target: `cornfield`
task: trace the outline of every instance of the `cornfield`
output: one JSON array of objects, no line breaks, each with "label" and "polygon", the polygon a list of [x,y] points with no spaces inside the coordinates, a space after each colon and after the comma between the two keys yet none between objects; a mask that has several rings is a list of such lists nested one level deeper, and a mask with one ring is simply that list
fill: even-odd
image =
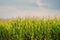
[{"label": "cornfield", "polygon": [[55,18],[57,17],[50,19],[52,18],[45,18],[47,19],[43,18],[24,18],[26,19],[22,18],[10,19],[4,20],[0,20],[0,40],[60,40],[60,18]]}]

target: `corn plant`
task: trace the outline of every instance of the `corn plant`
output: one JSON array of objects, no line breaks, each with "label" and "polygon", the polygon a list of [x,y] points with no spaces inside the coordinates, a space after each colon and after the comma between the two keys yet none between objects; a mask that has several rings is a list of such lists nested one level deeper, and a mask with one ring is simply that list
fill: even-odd
[{"label": "corn plant", "polygon": [[57,17],[50,19],[52,18],[21,18],[11,19],[7,20],[9,19],[4,20],[0,20],[0,40],[60,40],[60,18],[55,18]]}]

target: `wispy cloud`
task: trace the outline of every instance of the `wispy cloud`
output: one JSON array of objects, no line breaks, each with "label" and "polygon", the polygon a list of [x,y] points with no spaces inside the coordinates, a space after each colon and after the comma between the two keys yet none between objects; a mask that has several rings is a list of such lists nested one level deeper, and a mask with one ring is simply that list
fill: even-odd
[{"label": "wispy cloud", "polygon": [[40,7],[46,6],[48,4],[43,3],[42,0],[36,0],[36,4]]}]

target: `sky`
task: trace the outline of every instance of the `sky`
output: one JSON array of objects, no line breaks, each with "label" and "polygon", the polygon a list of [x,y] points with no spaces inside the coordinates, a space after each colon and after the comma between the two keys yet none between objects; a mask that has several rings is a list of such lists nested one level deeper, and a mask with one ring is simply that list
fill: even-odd
[{"label": "sky", "polygon": [[54,17],[55,16],[60,17],[60,0],[0,0],[0,18],[6,18],[19,17],[17,16],[22,17],[31,17],[36,16],[40,17],[45,16],[49,16]]}]

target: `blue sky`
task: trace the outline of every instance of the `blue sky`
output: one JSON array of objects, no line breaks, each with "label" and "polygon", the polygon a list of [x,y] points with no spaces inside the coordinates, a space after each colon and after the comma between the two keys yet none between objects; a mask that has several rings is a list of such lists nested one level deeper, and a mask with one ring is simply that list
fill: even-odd
[{"label": "blue sky", "polygon": [[[48,8],[60,10],[60,0],[43,0],[42,2],[47,4],[50,5],[52,5],[48,7]],[[47,8],[47,7],[46,6],[46,8]]]},{"label": "blue sky", "polygon": [[38,7],[38,6],[34,1],[22,0],[0,0],[0,6],[11,6],[22,7]]},{"label": "blue sky", "polygon": [[[25,16],[59,16],[60,12],[60,0],[0,0],[0,18],[7,18],[11,17],[22,16],[22,17]],[[37,15],[37,13],[38,13],[38,14]]]},{"label": "blue sky", "polygon": [[[29,1],[30,0],[0,0],[0,6],[11,6],[24,7],[38,7],[37,2],[36,4],[36,0],[31,1],[33,0]],[[40,2],[47,4],[47,5],[43,7],[47,8],[56,9],[58,10],[59,9],[60,11],[60,0],[43,0]],[[49,5],[51,6],[48,6]]]}]

